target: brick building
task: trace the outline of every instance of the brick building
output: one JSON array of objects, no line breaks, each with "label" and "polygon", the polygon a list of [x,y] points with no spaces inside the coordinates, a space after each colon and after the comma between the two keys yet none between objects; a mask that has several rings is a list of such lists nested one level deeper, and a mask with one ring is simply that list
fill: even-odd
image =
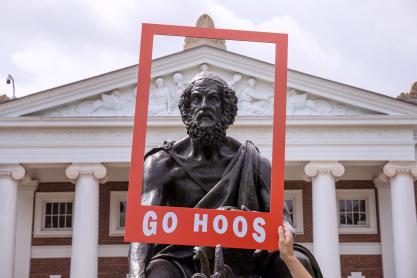
[{"label": "brick building", "polygon": [[[16,99],[0,103],[0,207],[0,277],[67,277],[87,268],[87,273],[97,273],[98,277],[126,277],[128,244],[123,241],[137,71],[136,65]],[[417,166],[416,161],[417,105],[379,94],[289,69],[288,76],[285,200],[290,209],[297,235],[296,240],[313,251],[327,277],[417,277],[416,266],[417,259],[416,188]],[[165,139],[179,140],[186,134],[177,109],[178,94],[192,75],[202,70],[211,70],[221,75],[235,88],[240,100],[238,118],[228,134],[242,140],[249,139],[257,145],[264,156],[271,157],[272,109],[274,65],[228,51],[223,41],[187,40],[183,51],[153,60],[148,127],[146,148],[161,144]],[[204,17],[199,24],[210,27],[211,21]]]}]

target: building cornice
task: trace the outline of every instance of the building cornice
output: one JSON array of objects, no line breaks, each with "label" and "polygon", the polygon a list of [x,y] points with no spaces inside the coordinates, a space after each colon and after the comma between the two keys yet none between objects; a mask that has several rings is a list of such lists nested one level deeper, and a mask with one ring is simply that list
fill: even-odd
[{"label": "building cornice", "polygon": [[288,87],[292,87],[320,96],[329,98],[330,95],[333,100],[339,101],[371,110],[393,115],[416,114],[417,112],[417,105],[409,103],[387,96],[341,83],[296,71],[290,70],[288,73]]},{"label": "building cornice", "polygon": [[[379,126],[383,127],[398,126],[403,126],[417,127],[417,115],[363,115],[359,116],[287,116],[287,126],[367,126]],[[133,117],[128,116],[124,117],[73,117],[63,118],[41,117],[14,117],[0,118],[0,129],[4,128],[23,127],[116,127],[133,127]],[[237,119],[234,126],[272,126],[272,116],[255,117],[247,116],[237,117]],[[183,126],[180,116],[161,116],[159,117],[149,117],[148,122],[148,126],[162,127],[166,126],[181,127]]]},{"label": "building cornice", "polygon": [[96,95],[117,88],[128,86],[135,82],[137,75],[137,66],[132,66],[126,68],[114,71],[79,81],[40,92],[33,94],[4,103],[0,105],[0,116],[18,116],[50,108],[51,107]]}]

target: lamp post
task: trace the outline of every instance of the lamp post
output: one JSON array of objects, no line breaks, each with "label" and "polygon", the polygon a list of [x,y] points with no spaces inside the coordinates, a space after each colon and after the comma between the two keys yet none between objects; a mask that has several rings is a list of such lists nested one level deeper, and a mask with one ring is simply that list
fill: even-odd
[{"label": "lamp post", "polygon": [[7,78],[6,83],[8,84],[12,83],[13,88],[13,92],[12,99],[15,99],[16,98],[15,93],[15,85],[14,78],[9,74]]}]

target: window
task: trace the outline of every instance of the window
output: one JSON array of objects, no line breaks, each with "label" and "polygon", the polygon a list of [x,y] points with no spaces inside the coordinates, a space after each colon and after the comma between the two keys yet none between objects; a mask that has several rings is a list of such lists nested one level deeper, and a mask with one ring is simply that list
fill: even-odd
[{"label": "window", "polygon": [[34,234],[35,237],[62,237],[71,236],[72,232],[72,222],[73,210],[74,192],[36,192],[35,205]]},{"label": "window", "polygon": [[295,226],[294,213],[294,206],[295,200],[293,199],[285,199],[284,201],[286,205],[290,215],[291,221]]},{"label": "window", "polygon": [[357,198],[353,199],[342,199],[338,200],[339,202],[339,225],[342,226],[368,226],[367,215],[367,208],[366,210],[367,204],[367,200],[364,198]]},{"label": "window", "polygon": [[43,219],[43,227],[46,231],[48,229],[63,230],[72,229],[72,208],[73,202],[66,201],[60,202],[62,201],[49,201],[44,204],[45,210]]},{"label": "window", "polygon": [[124,236],[124,230],[126,216],[127,198],[127,191],[110,191],[110,210],[109,233],[110,236]]},{"label": "window", "polygon": [[125,225],[126,213],[126,209],[127,201],[120,201],[119,204],[119,217],[118,229],[124,229]]},{"label": "window", "polygon": [[359,189],[357,190],[337,190],[337,201],[338,215],[339,233],[345,233],[368,234],[377,233],[376,216],[375,193],[373,189]]},{"label": "window", "polygon": [[303,207],[302,190],[285,190],[284,193],[284,198],[285,204],[286,204],[290,214],[290,216],[292,220],[294,229],[297,234],[302,234],[304,233],[303,228]]}]

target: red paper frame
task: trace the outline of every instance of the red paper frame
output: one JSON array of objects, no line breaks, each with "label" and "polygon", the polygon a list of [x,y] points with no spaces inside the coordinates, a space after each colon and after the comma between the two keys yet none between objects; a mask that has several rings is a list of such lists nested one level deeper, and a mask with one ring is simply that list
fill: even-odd
[{"label": "red paper frame", "polygon": [[[125,241],[202,246],[213,246],[220,244],[225,247],[274,250],[278,248],[278,243],[277,227],[282,224],[284,195],[285,128],[286,122],[287,51],[288,47],[288,34],[247,31],[152,24],[143,23],[142,27],[135,116],[133,134],[132,152],[125,234]],[[274,96],[272,170],[270,204],[270,212],[224,211],[218,210],[160,206],[141,206],[141,201],[143,169],[143,159],[145,152],[145,145],[147,125],[147,117],[151,72],[153,41],[153,35],[161,35],[218,39],[270,43],[275,43],[275,73]],[[211,230],[197,233],[193,231],[194,213],[207,214],[210,219],[219,214],[225,215],[228,220],[230,229],[233,219],[237,216],[244,216],[249,225],[257,216],[265,219],[266,240],[261,243],[249,240],[247,236],[242,238],[236,237],[234,233],[230,232],[220,235]],[[142,223],[145,213],[152,210],[158,214],[157,235],[145,236],[142,230]],[[178,225],[175,232],[168,234],[161,231],[162,216],[168,212],[174,212],[178,217]]]}]

